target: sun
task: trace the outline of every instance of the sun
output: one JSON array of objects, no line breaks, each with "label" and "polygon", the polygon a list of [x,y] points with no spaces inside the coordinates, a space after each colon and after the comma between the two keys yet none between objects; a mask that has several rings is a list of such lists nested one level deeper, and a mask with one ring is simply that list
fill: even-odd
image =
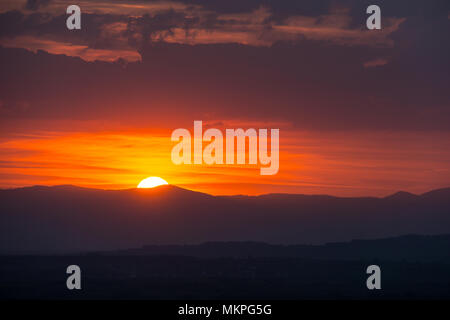
[{"label": "sun", "polygon": [[163,179],[159,177],[149,177],[145,179],[144,179],[138,184],[137,188],[152,188],[163,185],[167,185],[168,183]]}]

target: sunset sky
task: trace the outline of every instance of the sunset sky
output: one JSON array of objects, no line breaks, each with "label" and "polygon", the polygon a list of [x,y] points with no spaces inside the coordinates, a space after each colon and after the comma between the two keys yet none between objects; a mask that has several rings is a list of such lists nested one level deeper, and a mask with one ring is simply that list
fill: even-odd
[{"label": "sunset sky", "polygon": [[[450,6],[449,1],[376,1],[382,11],[382,30],[367,30],[365,9],[373,1],[285,1],[251,0],[116,1],[0,0],[0,188],[65,184],[108,189],[133,188],[147,176],[159,176],[172,184],[212,194],[260,194],[272,192],[322,194],[345,196],[385,196],[400,190],[420,193],[450,185]],[[202,120],[205,128],[280,128],[280,170],[275,176],[261,176],[256,165],[174,165],[171,160],[171,132],[179,127],[193,131],[193,120]],[[80,5],[82,13],[82,30],[67,30],[65,9],[72,4]]]}]

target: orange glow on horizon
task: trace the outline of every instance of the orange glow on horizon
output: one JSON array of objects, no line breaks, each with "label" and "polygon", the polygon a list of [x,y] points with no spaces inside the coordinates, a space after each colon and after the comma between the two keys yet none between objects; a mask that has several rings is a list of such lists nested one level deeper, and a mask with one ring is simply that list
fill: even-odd
[{"label": "orange glow on horizon", "polygon": [[[436,188],[449,186],[450,176],[448,165],[450,158],[450,149],[445,145],[449,139],[438,139],[418,133],[405,133],[396,135],[356,133],[311,133],[280,128],[280,170],[275,176],[261,176],[257,165],[174,165],[169,154],[175,143],[170,140],[171,129],[105,131],[101,132],[52,132],[22,135],[4,135],[0,140],[0,189],[34,185],[52,185],[71,184],[86,187],[108,189],[121,189],[134,188],[143,176],[160,176],[178,186],[215,195],[282,193],[328,194],[343,196],[383,196],[399,190],[421,193]],[[436,154],[436,146],[440,142],[442,151]],[[252,126],[241,123],[240,127],[247,128]]]}]

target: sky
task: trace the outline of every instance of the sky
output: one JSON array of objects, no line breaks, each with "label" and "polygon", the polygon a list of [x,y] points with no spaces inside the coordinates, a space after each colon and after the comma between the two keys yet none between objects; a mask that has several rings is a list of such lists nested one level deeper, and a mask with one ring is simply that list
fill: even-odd
[{"label": "sky", "polygon": [[[418,193],[450,186],[450,42],[450,5],[449,1],[377,1],[382,13],[382,30],[366,30],[366,10],[371,1],[286,1],[252,0],[116,1],[0,0],[0,188],[67,184],[108,189],[133,188],[147,176],[159,176],[176,185],[212,194],[306,193],[345,196],[385,196],[400,190]],[[173,129],[184,128],[193,131],[193,120],[202,120],[205,128],[280,128],[280,170],[275,176],[261,176],[256,165],[174,165],[171,160],[171,150],[175,144],[170,138]],[[81,30],[67,30],[66,7],[76,3],[81,9]]]}]

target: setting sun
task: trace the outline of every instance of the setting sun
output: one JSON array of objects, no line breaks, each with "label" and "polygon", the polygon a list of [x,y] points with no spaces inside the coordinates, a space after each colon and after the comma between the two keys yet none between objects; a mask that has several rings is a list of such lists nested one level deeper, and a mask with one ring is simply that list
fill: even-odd
[{"label": "setting sun", "polygon": [[162,185],[167,185],[168,183],[163,179],[159,177],[148,177],[140,182],[137,187],[138,188],[153,188]]}]

